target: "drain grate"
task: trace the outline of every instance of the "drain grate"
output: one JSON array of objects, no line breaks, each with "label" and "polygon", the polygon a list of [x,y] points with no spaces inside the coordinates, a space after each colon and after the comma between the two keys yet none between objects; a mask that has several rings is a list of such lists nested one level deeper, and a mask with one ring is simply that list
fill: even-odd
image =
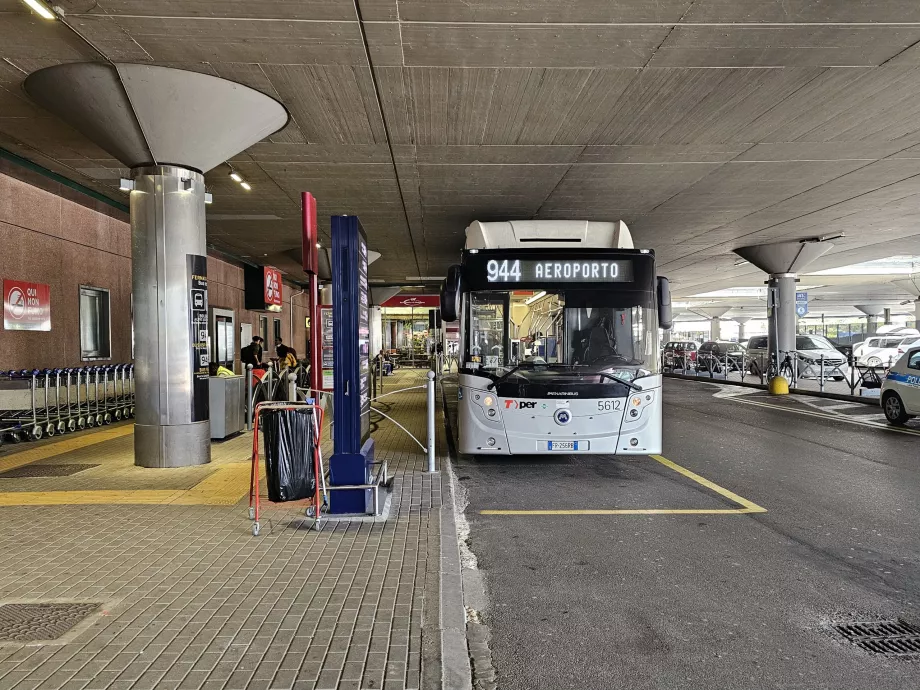
[{"label": "drain grate", "polygon": [[903,621],[873,621],[842,623],[834,624],[833,629],[854,644],[872,653],[893,656],[907,656],[920,655],[920,628]]},{"label": "drain grate", "polygon": [[99,608],[100,604],[94,603],[68,603],[14,604],[0,605],[0,642],[26,642],[55,640],[62,636]]},{"label": "drain grate", "polygon": [[96,464],[34,464],[24,466],[7,471],[0,474],[0,479],[15,478],[65,477],[70,476],[88,469],[94,468],[100,466]]}]

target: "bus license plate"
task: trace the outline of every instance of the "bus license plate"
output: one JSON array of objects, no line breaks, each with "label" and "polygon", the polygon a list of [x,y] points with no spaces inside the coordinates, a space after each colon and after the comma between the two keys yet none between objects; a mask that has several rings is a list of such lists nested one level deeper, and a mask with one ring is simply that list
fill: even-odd
[{"label": "bus license plate", "polygon": [[587,442],[571,441],[548,441],[548,450],[553,451],[570,451],[587,450]]}]

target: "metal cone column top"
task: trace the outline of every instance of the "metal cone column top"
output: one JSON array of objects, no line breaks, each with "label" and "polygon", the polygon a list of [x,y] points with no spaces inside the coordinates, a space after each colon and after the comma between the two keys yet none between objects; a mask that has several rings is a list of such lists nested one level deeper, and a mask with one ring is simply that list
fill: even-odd
[{"label": "metal cone column top", "polygon": [[703,308],[694,308],[693,311],[706,316],[712,319],[718,319],[725,315],[729,311],[731,310],[731,307],[707,307]]},{"label": "metal cone column top", "polygon": [[754,245],[737,248],[734,252],[761,270],[771,275],[780,274],[799,273],[809,264],[830,250],[834,245],[827,242],[805,241],[791,241],[764,245]]},{"label": "metal cone column top", "polygon": [[150,65],[125,63],[70,63],[38,70],[25,79],[24,88],[33,100],[59,117],[130,168],[154,165],[176,165],[204,173],[281,128],[287,123],[288,115],[284,107],[272,98],[246,86],[206,74]]},{"label": "metal cone column top", "polygon": [[880,316],[884,311],[884,307],[876,305],[868,305],[865,304],[861,305],[854,305],[855,308],[866,316],[871,318]]},{"label": "metal cone column top", "polygon": [[279,102],[250,88],[209,75],[149,65],[90,63],[73,63],[39,70],[26,79],[24,86],[30,97],[132,169],[131,213],[136,392],[135,464],[148,467],[178,467],[210,462],[208,312],[204,173],[285,125],[289,116]]}]

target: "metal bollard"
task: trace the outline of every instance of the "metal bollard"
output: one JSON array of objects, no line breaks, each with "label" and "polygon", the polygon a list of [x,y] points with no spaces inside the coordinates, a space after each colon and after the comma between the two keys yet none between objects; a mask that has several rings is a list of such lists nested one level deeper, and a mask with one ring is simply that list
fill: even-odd
[{"label": "metal bollard", "polygon": [[252,432],[253,426],[253,401],[252,378],[253,365],[247,363],[246,368],[246,383],[247,399],[246,403],[247,417],[247,430]]},{"label": "metal bollard", "polygon": [[854,395],[856,386],[855,371],[856,361],[852,354],[848,356],[849,382],[850,394]]},{"label": "metal bollard", "polygon": [[820,357],[820,391],[824,393],[825,381],[825,377],[824,356],[823,353]]},{"label": "metal bollard", "polygon": [[427,443],[428,465],[428,472],[432,473],[436,471],[435,464],[435,374],[432,370],[428,372],[427,393]]},{"label": "metal bollard", "polygon": [[297,402],[297,393],[296,378],[296,374],[290,372],[287,376],[288,382],[288,400],[291,402]]}]

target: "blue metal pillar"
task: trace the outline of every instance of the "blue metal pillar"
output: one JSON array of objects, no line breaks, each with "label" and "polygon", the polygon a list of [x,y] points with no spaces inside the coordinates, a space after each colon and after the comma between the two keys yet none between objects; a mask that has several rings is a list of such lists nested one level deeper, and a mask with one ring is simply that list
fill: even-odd
[{"label": "blue metal pillar", "polygon": [[[332,486],[348,486],[369,484],[371,480],[374,451],[374,443],[370,436],[370,335],[369,331],[368,254],[366,237],[356,216],[332,216],[331,221],[332,252],[334,369],[333,424],[334,452],[330,460],[330,482]],[[335,514],[368,513],[369,489],[330,491],[330,511]]]}]

